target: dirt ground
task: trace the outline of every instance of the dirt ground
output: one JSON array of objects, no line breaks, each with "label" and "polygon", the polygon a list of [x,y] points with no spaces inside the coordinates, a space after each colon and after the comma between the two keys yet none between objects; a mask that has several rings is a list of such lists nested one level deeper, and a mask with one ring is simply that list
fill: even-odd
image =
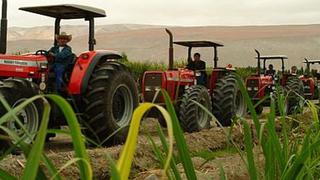
[{"label": "dirt ground", "polygon": [[[152,151],[152,148],[147,138],[147,134],[150,134],[155,140],[155,142],[159,142],[156,133],[156,120],[152,119],[149,119],[144,121],[141,129],[136,152],[130,176],[131,179],[145,179],[146,177],[161,173],[159,169],[159,165]],[[227,175],[228,179],[248,179],[245,165],[238,154],[233,153],[220,156],[204,164],[205,160],[199,157],[193,157],[193,161],[198,175],[200,179],[218,179],[220,174],[219,166],[222,165]],[[211,127],[213,128],[194,133],[186,133],[185,136],[190,152],[196,153],[197,152],[207,151],[212,152],[224,149],[231,146],[227,142],[223,129],[216,127]],[[96,179],[104,179],[108,178],[108,164],[106,154],[111,155],[114,159],[118,159],[122,146],[121,145],[113,147],[105,148],[87,149],[91,160],[95,180]],[[60,167],[73,157],[72,147],[72,143],[70,138],[66,136],[58,136],[51,140],[51,142],[47,143],[45,150],[56,166],[56,167]],[[0,162],[0,168],[7,170],[14,175],[20,176],[22,172],[25,163],[24,156],[20,156],[10,155]],[[61,172],[66,179],[78,179],[78,171],[76,166],[72,166]],[[243,140],[243,135],[239,128],[235,128],[233,131],[232,136],[235,142],[241,147]],[[183,169],[180,163],[180,166],[181,173],[183,174]]]}]

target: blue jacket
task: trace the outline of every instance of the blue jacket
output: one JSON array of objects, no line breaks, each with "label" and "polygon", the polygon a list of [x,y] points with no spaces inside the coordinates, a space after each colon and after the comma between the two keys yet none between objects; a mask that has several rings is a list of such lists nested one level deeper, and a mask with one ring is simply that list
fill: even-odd
[{"label": "blue jacket", "polygon": [[57,64],[65,65],[65,66],[72,62],[73,55],[72,50],[73,49],[69,46],[67,45],[61,50],[63,51],[59,52],[59,46],[55,46],[50,49],[49,52],[51,52],[55,54],[56,55],[55,58],[54,63]]}]

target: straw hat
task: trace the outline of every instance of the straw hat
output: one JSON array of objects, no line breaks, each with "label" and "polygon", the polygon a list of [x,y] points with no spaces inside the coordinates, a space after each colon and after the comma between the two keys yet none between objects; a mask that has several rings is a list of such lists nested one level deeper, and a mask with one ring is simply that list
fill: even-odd
[{"label": "straw hat", "polygon": [[56,40],[61,39],[67,39],[67,42],[70,42],[72,38],[72,35],[70,34],[65,33],[67,32],[61,32],[60,35],[57,35],[55,36]]}]

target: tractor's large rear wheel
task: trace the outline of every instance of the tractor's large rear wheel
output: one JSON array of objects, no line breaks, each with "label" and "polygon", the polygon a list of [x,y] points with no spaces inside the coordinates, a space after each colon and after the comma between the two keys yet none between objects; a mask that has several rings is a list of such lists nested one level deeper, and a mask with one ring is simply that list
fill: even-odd
[{"label": "tractor's large rear wheel", "polygon": [[303,96],[304,92],[303,87],[303,83],[298,77],[294,76],[289,76],[286,83],[285,89],[287,93],[288,105],[288,114],[296,113],[301,111],[303,107],[304,103]]},{"label": "tractor's large rear wheel", "polygon": [[128,130],[128,126],[131,120],[134,110],[138,105],[138,94],[135,82],[131,75],[125,66],[120,63],[112,61],[108,61],[98,66],[94,71],[89,81],[89,85],[87,91],[84,101],[85,102],[84,121],[84,135],[98,145],[110,145],[122,143],[127,136]]},{"label": "tractor's large rear wheel", "polygon": [[[43,110],[41,99],[36,101],[29,104],[23,109],[16,114],[16,115],[22,124],[28,132],[27,134],[14,118],[10,119],[7,123],[3,124],[5,126],[10,130],[15,132],[18,136],[18,137],[22,138],[24,142],[28,144],[32,143],[32,142],[36,135],[38,131],[40,124],[42,113],[42,108]],[[39,94],[39,91],[36,85],[29,81],[22,79],[8,79],[3,81],[3,84],[0,85],[0,93],[6,100],[12,109],[16,107],[27,99],[34,96]],[[9,147],[12,142],[1,140],[0,143],[0,149],[4,150]],[[0,105],[0,117],[7,113],[7,110],[1,102]],[[2,131],[1,130],[1,134],[8,135]]]},{"label": "tractor's large rear wheel", "polygon": [[220,123],[224,126],[230,126],[232,122],[232,118],[236,116],[242,116],[245,114],[247,110],[245,101],[243,96],[238,86],[237,81],[235,76],[231,74],[224,76],[224,78],[218,79],[216,86],[212,94],[212,104],[213,106],[212,111],[215,116]]},{"label": "tractor's large rear wheel", "polygon": [[194,132],[199,131],[205,128],[209,128],[210,124],[210,120],[211,118],[200,106],[193,102],[195,101],[202,105],[211,112],[211,102],[210,97],[208,93],[208,89],[203,86],[199,85],[194,85],[185,90],[185,92],[182,97],[180,106],[179,111],[179,119],[182,127],[184,131],[189,132]]}]

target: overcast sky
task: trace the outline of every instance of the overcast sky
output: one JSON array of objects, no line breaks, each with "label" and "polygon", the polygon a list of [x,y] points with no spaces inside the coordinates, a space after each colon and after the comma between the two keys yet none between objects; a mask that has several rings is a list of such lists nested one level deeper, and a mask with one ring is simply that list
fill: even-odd
[{"label": "overcast sky", "polygon": [[[8,12],[9,26],[32,26],[53,25],[53,19],[17,10],[20,7],[27,6],[59,4],[64,3],[70,3],[94,6],[104,9],[108,17],[97,20],[97,24],[122,24],[126,23],[143,24],[168,25],[198,26],[213,25],[267,25],[290,24],[320,24],[320,0],[89,0],[39,0],[35,1],[29,0],[8,0]],[[79,21],[69,22],[62,24],[80,24],[83,23]]]}]

